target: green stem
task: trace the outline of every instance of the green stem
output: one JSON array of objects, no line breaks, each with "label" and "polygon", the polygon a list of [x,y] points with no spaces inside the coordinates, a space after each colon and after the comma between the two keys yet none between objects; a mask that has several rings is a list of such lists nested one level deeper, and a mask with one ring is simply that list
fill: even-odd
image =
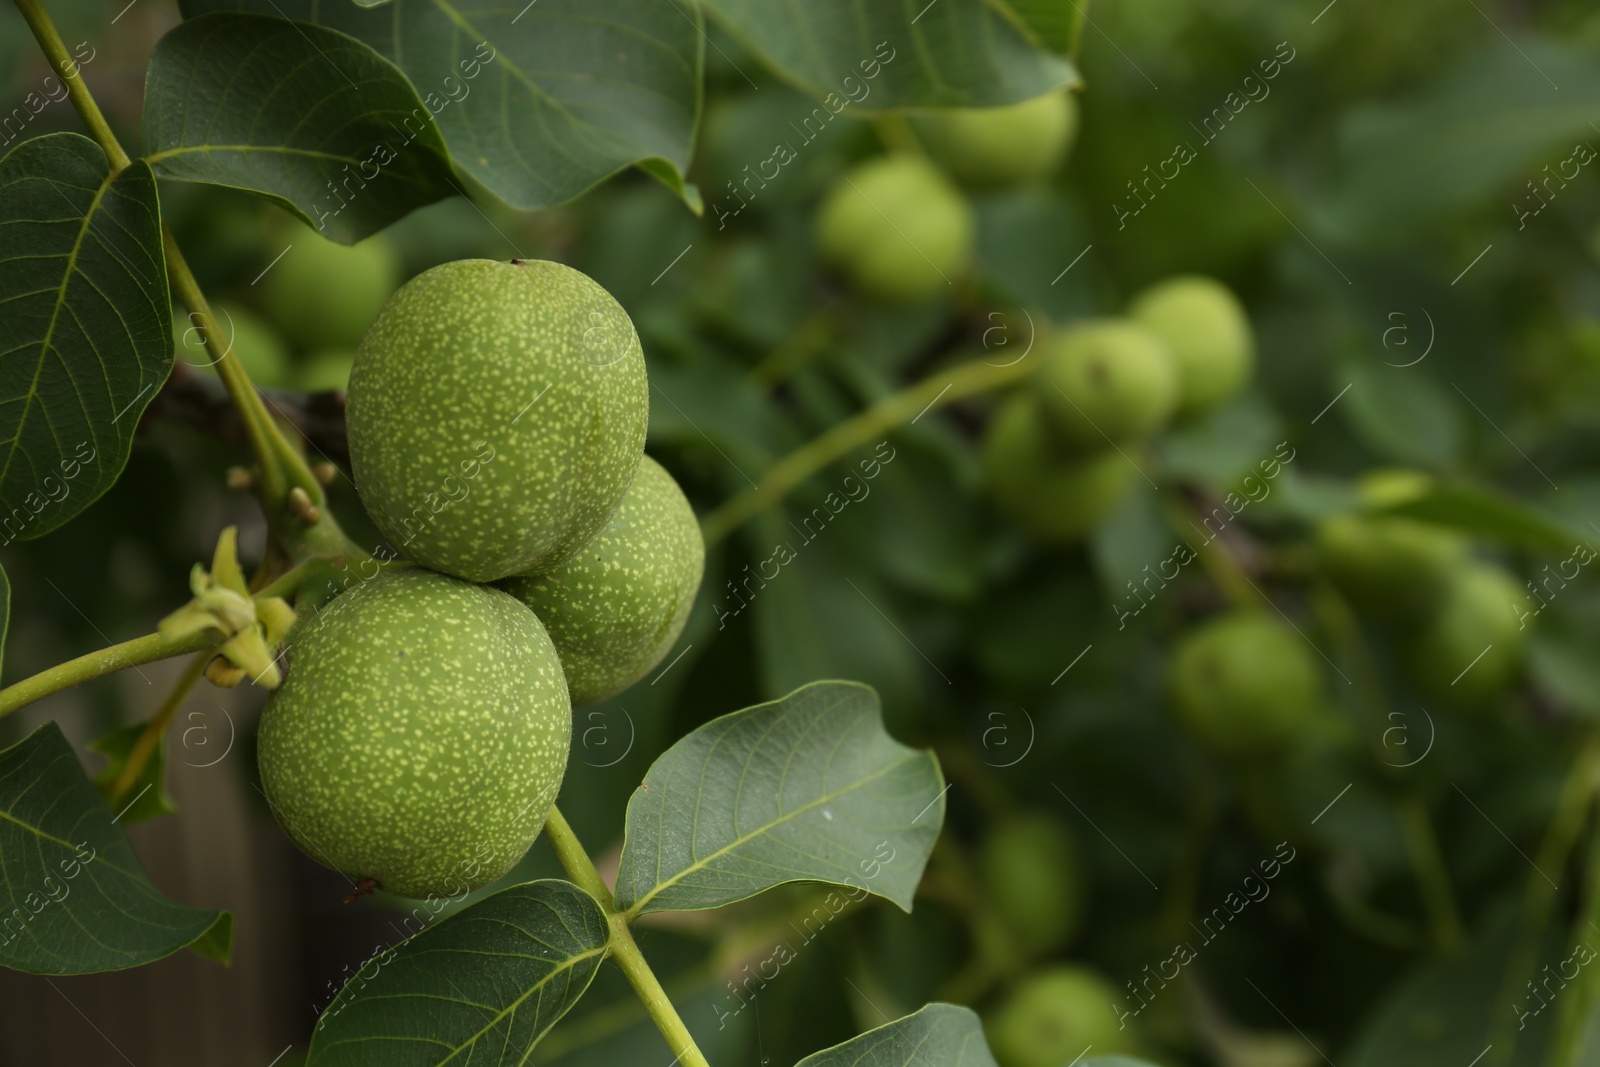
[{"label": "green stem", "polygon": [[[282,450],[274,440],[281,437],[259,394],[239,360],[232,352],[232,338],[217,320],[172,235],[164,226],[163,235],[169,279],[179,300],[189,312],[190,320],[201,332],[205,347],[214,360],[218,374],[241,417],[257,463],[256,486],[264,503],[271,507],[282,507],[289,490],[289,478],[282,460]],[[320,484],[311,500],[320,504],[322,497]],[[308,468],[305,476],[315,485]]]},{"label": "green stem", "polygon": [[0,690],[0,718],[32,702],[59,691],[128,667],[213,648],[223,643],[226,637],[214,631],[208,630],[173,640],[156,633],[109,646],[62,663]]},{"label": "green stem", "polygon": [[947,834],[939,838],[931,855],[928,870],[917,894],[941,900],[958,913],[967,927],[973,950],[965,965],[940,986],[936,995],[938,1000],[965,1005],[977,1003],[998,983],[1027,966],[1031,949],[998,916],[983,890],[971,856]]},{"label": "green stem", "polygon": [[1217,801],[1215,788],[1208,768],[1199,772],[1204,776],[1191,794],[1194,798],[1178,865],[1162,907],[1162,921],[1167,939],[1175,943],[1186,941],[1195,908],[1195,902],[1203,880],[1208,848],[1216,822]]},{"label": "green stem", "polygon": [[[641,1004],[624,999],[614,1001],[597,1009],[586,1011],[582,1018],[553,1031],[540,1041],[537,1047],[542,1062],[551,1063],[560,1061],[574,1055],[578,1050],[590,1049],[641,1021]],[[709,965],[703,964],[674,976],[668,984],[685,999],[700,992],[707,986],[715,983],[718,973]]]},{"label": "green stem", "polygon": [[886,149],[891,153],[909,155],[920,155],[924,154],[922,145],[911,125],[904,116],[896,115],[881,115],[872,120],[875,132]]},{"label": "green stem", "polygon": [[1076,63],[1079,53],[1083,36],[1083,29],[1087,19],[1087,10],[1092,0],[1078,0],[1074,5],[1074,14],[1070,17],[1068,58]]},{"label": "green stem", "polygon": [[[163,239],[168,277],[178,297],[197,322],[223,382],[244,423],[259,469],[257,485],[273,529],[303,551],[324,550],[343,538],[330,516],[322,516],[326,527],[307,539],[303,532],[308,528],[286,513],[289,491],[300,487],[319,508],[324,504],[323,490],[298,451],[283,437],[260,396],[212,315],[211,310],[169,230],[163,222]],[[39,0],[13,0],[45,55],[64,76],[71,102],[92,137],[104,151],[113,175],[130,165],[131,160],[109,126],[79,71],[66,77],[73,63],[55,26]]]},{"label": "green stem", "polygon": [[835,311],[825,307],[817,312],[792,335],[751,370],[751,378],[762,388],[769,391],[779,386],[826,348],[834,333],[835,325]]},{"label": "green stem", "polygon": [[1449,878],[1426,805],[1414,795],[1397,802],[1395,806],[1420,890],[1427,910],[1436,947],[1445,952],[1454,951],[1464,940],[1463,928]]},{"label": "green stem", "polygon": [[[107,157],[113,174],[127,167],[131,162],[104,118],[53,23],[39,0],[15,0],[15,4],[29,26],[41,49],[66,83],[70,100],[94,140],[101,146]],[[68,76],[67,70],[75,70]]]},{"label": "green stem", "polygon": [[[1267,599],[1251,583],[1239,562],[1218,536],[1205,541],[1195,550],[1211,578],[1235,607],[1252,607]],[[1200,516],[1194,507],[1179,493],[1173,492],[1165,495],[1162,505],[1168,521],[1174,532],[1187,539],[1189,529],[1194,529],[1193,520]]]},{"label": "green stem", "polygon": [[161,706],[146,722],[140,735],[129,752],[122,771],[111,787],[107,802],[113,807],[119,807],[119,802],[137,781],[149,759],[160,743],[177,711],[202,676],[206,666],[213,656],[209,649],[194,656]]},{"label": "green stem", "polygon": [[[1553,815],[1533,861],[1535,871],[1528,880],[1521,916],[1521,930],[1509,959],[1499,1004],[1511,1004],[1522,981],[1534,975],[1537,956],[1559,890],[1551,880],[1565,871],[1572,849],[1582,832],[1600,784],[1600,728],[1589,732],[1564,777]],[[1493,1043],[1505,1051],[1495,1053],[1495,1062],[1512,1063],[1516,1035],[1510,1015],[1499,1014]]]},{"label": "green stem", "polygon": [[940,371],[901,391],[886,397],[862,412],[838,424],[774,464],[762,477],[760,487],[745,491],[707,515],[701,523],[706,545],[714,545],[759,513],[780,501],[786,494],[832,462],[929,410],[960,399],[1015,383],[1031,371],[1021,360],[1002,366],[977,360]]},{"label": "green stem", "polygon": [[[1575,987],[1573,995],[1563,1001],[1552,1052],[1545,1062],[1553,1066],[1577,1063],[1600,997],[1600,976],[1587,969],[1572,983]],[[1591,823],[1584,876],[1584,888],[1577,913],[1573,921],[1571,939],[1573,946],[1582,943],[1592,948],[1600,939],[1600,830]]]},{"label": "green stem", "polygon": [[1385,767],[1391,780],[1396,778],[1396,765],[1383,758],[1385,732],[1390,726],[1388,698],[1375,663],[1363,637],[1355,614],[1343,596],[1328,582],[1316,582],[1311,589],[1310,602],[1318,623],[1332,638],[1338,658],[1352,671],[1356,705],[1366,714],[1368,741],[1375,761]]},{"label": "green stem", "polygon": [[272,579],[269,583],[252,593],[252,597],[257,599],[275,597],[290,599],[312,575],[316,565],[324,563],[324,560],[304,560]]},{"label": "green stem", "polygon": [[606,912],[610,929],[610,951],[676,1057],[673,1063],[696,1067],[710,1067],[633,938],[626,919],[616,908],[614,898],[558,808],[552,806],[544,831],[552,844],[562,865],[574,883],[594,897]]},{"label": "green stem", "polygon": [[[1385,739],[1390,725],[1388,697],[1355,615],[1346,600],[1329,584],[1321,581],[1312,587],[1310,602],[1320,625],[1331,636],[1337,656],[1352,673],[1357,705],[1368,714],[1368,740],[1374,758],[1390,783],[1400,783],[1403,766],[1384,759]],[[1449,952],[1459,946],[1465,936],[1454,893],[1426,804],[1413,790],[1393,801],[1394,812],[1400,824],[1436,948]]]}]

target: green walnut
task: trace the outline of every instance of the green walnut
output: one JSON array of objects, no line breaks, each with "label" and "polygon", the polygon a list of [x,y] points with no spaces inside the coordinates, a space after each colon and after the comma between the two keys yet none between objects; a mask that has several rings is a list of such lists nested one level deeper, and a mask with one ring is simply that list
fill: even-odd
[{"label": "green walnut", "polygon": [[1154,332],[1166,344],[1176,362],[1181,383],[1179,410],[1189,413],[1215,406],[1235,394],[1248,380],[1255,362],[1254,345],[1249,320],[1233,292],[1212,278],[1182,275],[1153,285],[1134,298],[1129,314]]},{"label": "green walnut", "polygon": [[1065,544],[1078,541],[1113,512],[1123,498],[1137,473],[1128,459],[1114,450],[1082,458],[1061,448],[1048,432],[1034,395],[1020,392],[1005,403],[987,432],[983,458],[985,480],[998,508],[1019,525],[1042,540]]},{"label": "green walnut", "polygon": [[1100,450],[1108,445],[1146,438],[1164,425],[1178,405],[1180,382],[1174,360],[1162,341],[1146,328],[1130,320],[1100,320],[1074,326],[1043,344],[1035,383],[1040,405],[1051,429],[1070,447]]},{"label": "green walnut", "polygon": [[1320,706],[1320,674],[1312,646],[1290,626],[1263,611],[1243,609],[1207,621],[1183,636],[1171,657],[1168,682],[1171,701],[1180,719],[1201,739],[1219,750],[1238,753],[1256,751],[1279,745],[1313,726]]},{"label": "green walnut", "polygon": [[1066,1067],[1091,1046],[1096,1057],[1137,1051],[1134,1032],[1120,1021],[1116,1004],[1123,999],[1106,978],[1090,968],[1074,965],[1057,965],[1032,972],[1022,978],[985,1020],[985,1030],[991,1050],[1000,1067]]},{"label": "green walnut", "polygon": [[579,271],[554,262],[466,260],[439,265],[408,282],[389,300],[358,347],[348,386],[347,422],[353,473],[363,503],[381,532],[402,554],[429,567],[479,583],[549,571],[567,560],[603,530],[622,501],[640,463],[648,418],[648,382],[640,343],[629,316],[608,292]]},{"label": "green walnut", "polygon": [[301,348],[309,349],[327,346],[354,347],[400,280],[400,256],[386,237],[373,236],[351,247],[333,242],[308,227],[298,226],[282,235],[289,248],[279,260],[268,267],[261,282],[263,308],[286,335]]},{"label": "green walnut", "polygon": [[[220,300],[211,304],[211,311],[221,335],[220,342],[231,355],[237,358],[253,382],[258,386],[279,387],[289,385],[291,377],[287,348],[273,329],[248,309],[230,301]],[[174,309],[174,336],[176,343],[176,358],[194,367],[216,374],[216,358],[206,346],[203,332],[192,318]]]},{"label": "green walnut", "polygon": [[510,595],[419,568],[385,572],[357,586],[296,627],[290,641],[288,678],[270,699],[260,720],[258,758],[264,792],[279,823],[309,856],[355,880],[371,878],[382,888],[405,897],[456,896],[500,878],[523,856],[541,829],[563,778],[571,737],[571,709],[557,653],[534,613]]},{"label": "green walnut", "polygon": [[990,108],[944,110],[920,122],[918,127],[928,147],[943,169],[963,183],[983,187],[1003,187],[1044,180],[1057,169],[1076,137],[1079,121],[1077,99],[1068,91],[1055,91],[1012,105]]},{"label": "green walnut", "polygon": [[696,515],[672,475],[646,455],[622,504],[606,528],[573,558],[549,573],[509,579],[502,586],[532,609],[544,624],[560,656],[574,706],[599,702],[630,687],[664,659],[684,628],[704,571],[704,545]]},{"label": "green walnut", "polygon": [[933,164],[919,157],[898,155],[878,158],[860,165],[843,177],[827,195],[816,220],[816,238],[821,255],[866,293],[892,303],[918,301],[950,289],[971,256],[975,229],[972,210],[964,197]]},{"label": "green walnut", "polygon": [[302,358],[292,374],[296,388],[309,392],[325,392],[346,389],[354,359],[354,352],[352,348],[335,347],[313,351]]},{"label": "green walnut", "polygon": [[1346,514],[1332,517],[1321,523],[1316,540],[1317,556],[1324,574],[1358,611],[1375,620],[1401,626],[1413,623],[1432,613],[1454,573],[1467,557],[1468,541],[1460,534],[1438,526],[1399,516]]},{"label": "green walnut", "polygon": [[1503,695],[1515,679],[1521,660],[1527,630],[1523,615],[1534,602],[1522,584],[1497,566],[1469,559],[1454,570],[1429,620],[1411,636],[1405,651],[1410,672],[1420,688],[1433,697],[1451,705],[1468,708],[1481,706]]},{"label": "green walnut", "polygon": [[1047,954],[1064,946],[1076,930],[1081,916],[1083,891],[1073,839],[1060,822],[1046,814],[1034,813],[1010,817],[997,824],[983,843],[978,860],[986,893],[997,916],[1030,954]]}]

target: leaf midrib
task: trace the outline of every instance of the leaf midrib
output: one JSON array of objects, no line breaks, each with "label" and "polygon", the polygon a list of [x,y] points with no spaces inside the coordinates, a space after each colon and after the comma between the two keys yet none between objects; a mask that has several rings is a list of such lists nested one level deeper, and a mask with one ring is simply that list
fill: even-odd
[{"label": "leaf midrib", "polygon": [[438,1067],[442,1067],[484,1035],[497,1027],[506,1016],[522,1006],[523,1002],[548,985],[557,974],[564,974],[583,960],[587,960],[591,957],[605,957],[606,953],[611,952],[611,938],[606,936],[606,943],[595,949],[569,957],[528,988],[523,995],[510,1003],[487,1025],[470,1037],[455,1051],[438,1062]]},{"label": "leaf midrib", "polygon": [[[77,853],[77,846],[45,832],[41,829],[21,820],[8,811],[0,810],[0,819],[14,824],[42,839]],[[84,864],[99,862],[109,869],[130,878],[134,877],[132,873],[108,860],[103,859],[97,850],[95,856]]]},{"label": "leaf midrib", "polygon": [[[579,963],[598,955],[603,956],[610,951],[609,938],[606,944],[568,957],[549,971],[515,1000],[495,1015],[491,1022],[453,1048],[449,1055],[435,1063],[434,1067],[442,1067],[471,1047],[481,1038],[500,1024],[507,1016],[515,1011],[530,997],[544,988],[557,976],[571,969]],[[343,1044],[357,1043],[383,1036],[375,1034],[333,1042],[323,1048],[331,1048]],[[411,1038],[397,1038],[401,1040],[411,1040]]]},{"label": "leaf midrib", "polygon": [[[24,405],[18,420],[18,428],[10,444],[4,467],[0,469],[0,484],[4,484],[12,464],[19,451],[19,444],[29,416],[35,405],[39,380],[61,311],[65,305],[66,295],[76,268],[76,263],[86,235],[90,230],[92,218],[118,175],[108,172],[101,181],[87,211],[83,212],[82,223],[67,259],[61,282],[57,289],[49,324],[40,342],[40,349],[27,395],[22,398]],[[42,178],[49,184],[54,185],[49,178]]]},{"label": "leaf midrib", "polygon": [[659,883],[622,914],[630,922],[638,916],[649,902],[665,890],[676,885],[689,875],[703,869],[715,860],[753,839],[805,813],[859,788],[923,756],[920,752],[913,750],[898,760],[867,776],[783,814],[687,866],[665,881]]},{"label": "leaf midrib", "polygon": [[355,157],[309,149],[280,145],[233,144],[228,145],[203,144],[181,146],[163,150],[144,157],[147,162],[153,164],[171,158],[196,153],[205,154],[227,152],[242,154],[251,153],[302,156],[338,163],[358,164],[359,160]]}]

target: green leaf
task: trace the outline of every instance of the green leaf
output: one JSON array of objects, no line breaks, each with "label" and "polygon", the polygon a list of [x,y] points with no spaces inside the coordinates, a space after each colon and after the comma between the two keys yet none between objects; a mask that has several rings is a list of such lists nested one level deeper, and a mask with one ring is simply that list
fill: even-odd
[{"label": "green leaf", "polygon": [[0,567],[0,659],[3,659],[3,655],[6,638],[8,634],[11,593],[9,579],[4,570]]},{"label": "green leaf", "polygon": [[[748,1062],[744,1055],[754,1039],[754,1012],[740,1012],[741,1001],[727,987],[726,965],[714,958],[717,942],[654,929],[640,936],[651,967],[701,1052],[713,1064]],[[612,1067],[641,1064],[663,1067],[673,1062],[672,1052],[632,986],[618,968],[602,968],[580,1006],[567,1015],[538,1046],[539,1067]]]},{"label": "green leaf", "polygon": [[0,299],[0,544],[41,535],[62,525],[110,488],[125,467],[139,417],[167,377],[172,357],[171,315],[155,179],[148,165],[137,161],[112,179],[104,154],[94,142],[76,133],[57,133],[22,142],[0,161]]},{"label": "green leaf", "polygon": [[968,1008],[935,1002],[910,1015],[804,1058],[796,1067],[997,1067],[986,1043],[979,1017]]},{"label": "green leaf", "polygon": [[763,694],[774,698],[792,691],[821,676],[843,674],[870,684],[880,696],[886,695],[892,708],[914,704],[921,675],[931,670],[888,613],[896,609],[871,567],[851,566],[852,545],[839,530],[829,533],[824,523],[866,520],[871,512],[853,515],[854,501],[836,516],[818,495],[815,510],[779,508],[760,516],[745,535],[753,560],[748,571],[736,571],[732,590],[724,585],[712,603],[722,625],[752,625]]},{"label": "green leaf", "polygon": [[860,3],[855,0],[825,0],[777,5],[765,0],[708,0],[707,6],[725,26],[789,80],[825,101],[831,96],[844,108],[872,111],[912,107],[985,107],[1017,102],[1079,80],[1071,62],[1038,48],[1011,13],[1001,14],[983,0],[909,0],[899,3]]},{"label": "green leaf", "polygon": [[[1110,303],[1099,275],[1078,268],[1062,275],[1062,268],[1082,250],[1089,266],[1095,262],[1082,209],[1062,190],[1051,186],[1027,186],[985,194],[972,199],[978,217],[977,253],[984,284],[1015,304],[998,303],[985,317],[982,339],[985,360],[1000,365],[1032,350],[1048,327],[1047,319],[1063,321],[1100,314]],[[1073,249],[1063,260],[1062,249]]]},{"label": "green leaf", "polygon": [[1574,619],[1553,611],[1550,617],[1541,617],[1544,609],[1535,607],[1533,613],[1537,620],[1528,635],[1526,654],[1527,669],[1531,680],[1544,697],[1553,699],[1566,709],[1588,719],[1600,719],[1600,635],[1587,619]]},{"label": "green leaf", "polygon": [[[860,502],[866,505],[871,493],[880,494],[879,500],[863,509],[860,522],[847,529],[861,541],[853,556],[856,562],[880,571],[885,581],[924,595],[952,602],[973,602],[982,594],[983,580],[977,508],[953,509],[950,501],[961,498],[963,470],[946,457],[908,442],[897,449],[897,461],[880,469],[881,477],[875,482],[852,471],[843,488],[866,493]],[[900,635],[894,635],[904,649],[917,656]],[[852,558],[851,550],[845,549],[846,558]],[[919,657],[915,663],[927,670]]]},{"label": "green leaf", "polygon": [[181,0],[183,15],[191,18],[208,11],[240,10],[315,23],[356,37],[399,66],[433,114],[456,167],[510,205],[527,211],[563,203],[628,165],[639,165],[697,207],[699,195],[684,182],[699,112],[703,41],[694,6],[648,0],[540,0],[536,3],[501,4],[491,0],[400,0],[369,10],[341,0]]},{"label": "green leaf", "polygon": [[165,35],[153,51],[147,78],[143,120],[145,156],[159,177],[229,186],[256,193],[290,208],[326,235],[349,243],[376,232],[415,209],[456,193],[446,148],[432,115],[400,70],[361,41],[320,27],[249,14],[216,13],[189,20]]},{"label": "green leaf", "polygon": [[1013,22],[1036,46],[1062,56],[1070,56],[1075,50],[1084,16],[1083,10],[1090,0],[1079,0],[1075,3],[1064,3],[1060,0],[989,0],[992,7]]},{"label": "green leaf", "polygon": [[125,826],[174,813],[177,809],[165,787],[166,746],[164,738],[159,739],[139,774],[121,796],[112,795],[111,789],[123,772],[132,749],[144,732],[145,724],[141,722],[121,728],[101,737],[89,745],[90,749],[108,757],[108,763],[95,775],[94,782],[104,798],[119,814],[118,822]]},{"label": "green leaf", "polygon": [[[1471,1062],[1493,1043],[1498,1063],[1511,1067],[1533,1067],[1550,1061],[1545,1057],[1558,1011],[1541,1011],[1542,1000],[1531,993],[1538,965],[1531,961],[1549,962],[1553,973],[1573,948],[1548,933],[1534,945],[1538,955],[1516,961],[1519,922],[1508,911],[1498,915],[1464,950],[1421,962],[1382,998],[1348,1050],[1335,1058],[1342,1067],[1460,1067]],[[1526,966],[1526,973],[1512,971],[1513,960]]]},{"label": "green leaf", "polygon": [[585,992],[606,955],[610,927],[598,902],[576,886],[561,880],[539,880],[511,887],[487,897],[369,960],[340,992],[317,1021],[307,1067],[432,1067],[447,1061],[478,1064],[528,1064],[533,1047]]},{"label": "green leaf", "polygon": [[618,906],[633,915],[654,911],[710,909],[741,900],[783,883],[806,881],[843,885],[890,899],[907,911],[944,817],[943,779],[934,755],[899,744],[884,731],[877,693],[857,682],[827,681],[807,685],[782,699],[725,715],[693,731],[658,758],[629,802],[616,896]]},{"label": "green leaf", "polygon": [[1155,576],[1158,589],[1165,580],[1160,573],[1162,564],[1175,554],[1178,546],[1194,539],[1172,531],[1162,508],[1160,493],[1142,480],[1137,480],[1129,488],[1123,501],[1109,517],[1093,531],[1089,539],[1089,548],[1097,576],[1113,604],[1112,613],[1122,610],[1142,610],[1142,601],[1135,598],[1133,588]]},{"label": "green leaf", "polygon": [[1434,467],[1450,466],[1460,451],[1462,431],[1459,407],[1452,396],[1426,375],[1413,368],[1388,367],[1349,358],[1343,364],[1350,395],[1339,402],[1339,413],[1363,442],[1381,454],[1406,463]]},{"label": "green leaf", "polygon": [[232,917],[226,912],[188,907],[164,898],[145,877],[129,842],[84,773],[59,727],[52,721],[0,753],[0,866],[0,965],[37,974],[79,974],[123,969],[155,961],[188,946],[198,954],[226,963],[231,947]]},{"label": "green leaf", "polygon": [[1459,210],[1475,208],[1500,189],[1508,189],[1501,216],[1523,228],[1553,220],[1524,217],[1517,209],[1536,214],[1543,202],[1521,183],[1546,179],[1539,165],[1568,170],[1566,180],[1593,168],[1575,161],[1559,168],[1579,142],[1600,146],[1589,123],[1600,106],[1600,73],[1580,50],[1528,36],[1516,43],[1492,37],[1493,51],[1469,59],[1453,75],[1414,98],[1355,110],[1342,125],[1344,179],[1329,198],[1320,226],[1331,235],[1396,241]]},{"label": "green leaf", "polygon": [[1289,458],[1295,455],[1283,429],[1280,415],[1261,395],[1252,391],[1245,393],[1167,433],[1156,445],[1163,470],[1222,494],[1237,489],[1245,476],[1254,474],[1258,481],[1263,473],[1262,462],[1281,460],[1287,447]]},{"label": "green leaf", "polygon": [[1527,504],[1493,489],[1462,483],[1442,483],[1418,498],[1384,509],[1385,513],[1402,515],[1442,525],[1452,526],[1477,536],[1537,552],[1569,553],[1584,539],[1582,534]]}]

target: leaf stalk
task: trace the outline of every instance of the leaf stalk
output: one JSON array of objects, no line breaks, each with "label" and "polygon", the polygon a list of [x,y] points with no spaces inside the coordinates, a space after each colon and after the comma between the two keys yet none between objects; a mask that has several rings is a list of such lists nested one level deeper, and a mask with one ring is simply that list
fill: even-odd
[{"label": "leaf stalk", "polygon": [[831,463],[893,429],[917,419],[929,411],[967,397],[1013,384],[1031,372],[1031,366],[1021,359],[1008,364],[995,364],[976,359],[935,373],[905,389],[885,397],[849,419],[839,423],[771,466],[761,478],[759,487],[746,490],[705,516],[701,530],[708,548],[717,543],[759,513],[777,504],[792,490]]},{"label": "leaf stalk", "polygon": [[552,806],[544,829],[563,867],[573,882],[596,899],[607,914],[610,931],[610,952],[676,1057],[674,1062],[689,1067],[710,1067],[634,940],[626,918],[617,908],[612,893],[605,885],[593,863],[557,807]]},{"label": "leaf stalk", "polygon": [[218,647],[230,636],[216,631],[207,631],[173,638],[156,633],[111,645],[57,665],[0,690],[0,718],[36,700],[87,681],[130,667]]},{"label": "leaf stalk", "polygon": [[[204,336],[205,346],[213,358],[221,378],[244,422],[259,469],[256,487],[273,529],[298,556],[324,550],[344,541],[333,519],[325,514],[317,526],[307,528],[287,512],[288,493],[296,487],[303,489],[314,506],[324,503],[322,488],[300,453],[284,437],[238,358],[231,352],[231,342],[218,327],[210,307],[164,220],[162,226],[166,268],[172,288]],[[132,162],[110,127],[69,54],[57,28],[39,0],[14,0],[44,54],[63,76],[71,102],[94,141],[103,149],[113,175],[130,166]],[[306,529],[317,531],[313,537],[304,536]]]}]

